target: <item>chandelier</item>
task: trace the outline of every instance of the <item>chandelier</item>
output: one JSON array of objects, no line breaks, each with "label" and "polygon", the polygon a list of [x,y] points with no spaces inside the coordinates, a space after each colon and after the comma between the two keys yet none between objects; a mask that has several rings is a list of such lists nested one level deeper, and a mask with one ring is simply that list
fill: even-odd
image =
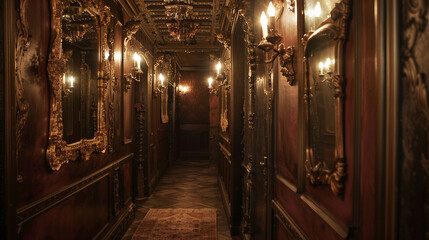
[{"label": "chandelier", "polygon": [[165,4],[166,14],[169,19],[167,26],[170,36],[172,36],[174,40],[184,42],[185,45],[192,45],[196,44],[196,39],[195,35],[199,24],[195,22],[192,18],[193,9],[192,0],[164,0]]}]

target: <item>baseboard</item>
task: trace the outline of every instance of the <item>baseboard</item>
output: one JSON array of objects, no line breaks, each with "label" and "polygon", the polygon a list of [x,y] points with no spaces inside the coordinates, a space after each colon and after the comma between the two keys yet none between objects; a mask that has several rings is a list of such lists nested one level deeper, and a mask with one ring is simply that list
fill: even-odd
[{"label": "baseboard", "polygon": [[120,240],[126,232],[132,223],[135,217],[134,205],[135,204],[131,203],[128,207],[124,209],[118,219],[108,231],[102,239],[109,240]]}]

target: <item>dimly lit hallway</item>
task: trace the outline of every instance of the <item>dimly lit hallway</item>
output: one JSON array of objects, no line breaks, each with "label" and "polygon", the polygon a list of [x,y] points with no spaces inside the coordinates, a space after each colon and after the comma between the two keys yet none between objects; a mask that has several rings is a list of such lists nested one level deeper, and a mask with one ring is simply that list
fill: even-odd
[{"label": "dimly lit hallway", "polygon": [[153,194],[143,203],[136,203],[135,210],[136,215],[134,221],[122,239],[127,240],[131,239],[134,232],[150,208],[191,208],[195,209],[206,208],[217,208],[217,223],[218,239],[221,240],[231,239],[226,218],[224,209],[221,201],[217,179],[216,167],[206,159],[185,159],[177,161],[174,165],[170,167],[161,179]]}]

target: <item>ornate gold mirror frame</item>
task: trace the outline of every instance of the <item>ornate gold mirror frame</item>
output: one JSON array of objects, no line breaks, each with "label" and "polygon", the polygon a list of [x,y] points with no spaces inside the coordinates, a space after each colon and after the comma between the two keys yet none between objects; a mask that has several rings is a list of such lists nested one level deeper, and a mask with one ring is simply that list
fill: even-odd
[{"label": "ornate gold mirror frame", "polygon": [[[174,85],[175,74],[175,69],[174,69],[172,56],[168,54],[165,54],[158,57],[154,66],[155,72],[155,77],[156,81],[153,85],[154,88],[156,88],[154,92],[155,92],[154,96],[160,95],[160,105],[161,123],[168,123],[169,119],[168,112],[168,90],[170,85]],[[165,78],[164,82],[162,87],[159,78],[159,74],[163,74]]]},{"label": "ornate gold mirror frame", "polygon": [[[340,196],[344,190],[344,182],[346,177],[344,153],[344,140],[343,117],[344,79],[343,73],[344,63],[344,44],[346,37],[351,8],[351,0],[343,0],[335,5],[330,14],[330,17],[319,25],[315,31],[305,35],[303,39],[304,49],[305,80],[304,83],[304,95],[306,118],[306,158],[305,162],[306,176],[311,184],[328,184],[335,195]],[[312,50],[328,39],[334,42],[335,60],[333,66],[334,70],[331,73],[330,82],[333,92],[334,110],[335,134],[334,160],[330,165],[326,159],[316,160],[313,155],[313,151],[310,136],[312,129],[310,109],[310,101],[312,97],[311,91],[310,76],[311,67],[309,63],[309,58],[313,56]],[[321,71],[320,75],[324,75]]]},{"label": "ornate gold mirror frame", "polygon": [[49,142],[47,150],[47,160],[49,165],[52,170],[59,170],[62,165],[81,157],[85,160],[89,160],[91,154],[96,151],[104,153],[108,145],[107,136],[107,126],[105,105],[107,102],[107,91],[108,83],[111,77],[109,71],[110,65],[110,61],[104,57],[105,52],[111,52],[107,43],[108,28],[111,16],[110,9],[102,4],[102,0],[82,0],[78,1],[83,7],[96,15],[99,38],[98,78],[97,128],[93,139],[82,139],[77,142],[69,144],[63,139],[63,132],[62,87],[63,75],[66,71],[66,67],[67,59],[64,55],[62,48],[62,18],[63,12],[72,2],[77,2],[77,0],[52,0],[51,5],[51,50],[47,67],[50,84],[50,114],[49,137]]},{"label": "ornate gold mirror frame", "polygon": [[229,92],[230,87],[229,79],[231,79],[231,52],[229,47],[225,52],[224,57],[223,55],[222,61],[224,64],[224,70],[226,78],[225,84],[220,87],[221,96],[220,100],[221,102],[220,123],[221,130],[223,133],[227,132],[229,125],[228,115],[229,101],[230,90]]}]

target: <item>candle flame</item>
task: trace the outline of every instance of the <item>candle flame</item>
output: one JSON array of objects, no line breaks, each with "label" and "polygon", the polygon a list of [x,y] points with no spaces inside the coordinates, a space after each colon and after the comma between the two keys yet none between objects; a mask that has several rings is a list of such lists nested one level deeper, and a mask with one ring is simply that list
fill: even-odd
[{"label": "candle flame", "polygon": [[266,38],[268,34],[267,23],[268,23],[267,16],[266,17],[264,10],[261,14],[260,22],[262,26],[263,38]]},{"label": "candle flame", "polygon": [[161,85],[163,85],[165,77],[164,79],[164,77],[162,73],[160,73],[159,76],[160,82],[161,80]]},{"label": "candle flame", "polygon": [[214,78],[210,77],[208,79],[209,88],[211,88],[212,87],[213,79]]},{"label": "candle flame", "polygon": [[329,69],[329,68],[331,64],[332,63],[330,58],[327,58],[325,64],[325,68]]},{"label": "candle flame", "polygon": [[323,62],[320,62],[319,65],[320,70],[320,74],[323,74],[323,70],[324,66]]},{"label": "candle flame", "polygon": [[273,3],[270,1],[268,9],[268,14],[270,17],[274,17],[275,15],[275,9]]},{"label": "candle flame", "polygon": [[217,72],[219,75],[220,73],[220,71],[222,66],[220,62],[221,61],[219,61],[216,66]]},{"label": "candle flame", "polygon": [[70,87],[73,88],[74,78],[73,76],[70,76],[68,79],[70,83]]},{"label": "candle flame", "polygon": [[315,7],[313,13],[312,13],[314,17],[320,17],[321,15],[321,7],[320,2],[317,2]]}]

